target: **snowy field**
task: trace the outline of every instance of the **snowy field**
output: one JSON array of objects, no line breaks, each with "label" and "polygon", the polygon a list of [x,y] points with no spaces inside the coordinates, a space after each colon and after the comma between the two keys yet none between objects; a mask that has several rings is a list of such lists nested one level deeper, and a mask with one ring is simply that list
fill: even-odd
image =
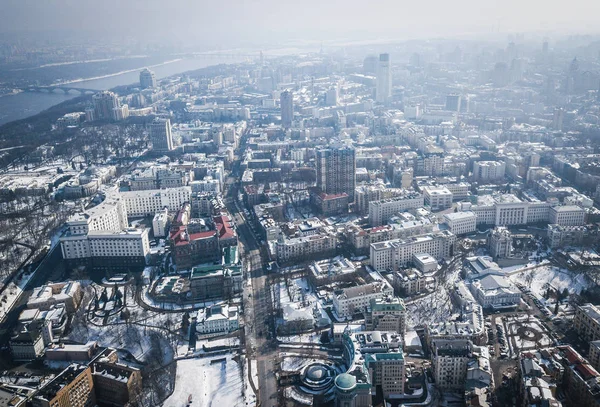
[{"label": "snowy field", "polygon": [[579,293],[584,289],[588,288],[590,284],[582,274],[575,274],[567,270],[548,265],[515,274],[510,277],[511,281],[520,283],[531,290],[539,299],[546,291],[548,285],[557,290],[562,291],[566,288],[571,293]]},{"label": "snowy field", "polygon": [[190,359],[178,361],[174,393],[164,402],[163,407],[187,407],[188,396],[192,395],[192,407],[238,407],[250,405],[254,405],[255,401],[254,395],[250,393],[247,397],[242,394],[245,390],[243,374],[247,375],[246,371],[242,371],[238,362],[232,360],[231,356],[227,356],[226,360],[211,364],[215,359],[204,358],[200,359]]}]

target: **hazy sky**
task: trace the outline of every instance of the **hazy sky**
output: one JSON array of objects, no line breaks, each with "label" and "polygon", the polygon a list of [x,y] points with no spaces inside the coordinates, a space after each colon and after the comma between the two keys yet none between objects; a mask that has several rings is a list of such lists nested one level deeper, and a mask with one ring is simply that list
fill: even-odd
[{"label": "hazy sky", "polygon": [[0,0],[1,17],[0,32],[66,30],[135,38],[142,41],[171,43],[176,42],[233,45],[236,41],[273,42],[294,39],[327,40],[332,39],[387,38],[418,38],[469,33],[490,33],[499,27],[501,32],[559,31],[564,32],[595,32],[600,30],[600,0],[590,0],[353,0],[152,0]]}]

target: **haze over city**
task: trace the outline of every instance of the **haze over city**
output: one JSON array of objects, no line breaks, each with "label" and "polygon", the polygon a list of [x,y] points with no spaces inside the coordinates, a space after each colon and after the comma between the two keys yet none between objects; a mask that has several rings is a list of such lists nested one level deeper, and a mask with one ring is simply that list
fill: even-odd
[{"label": "haze over city", "polygon": [[519,32],[538,33],[548,35],[596,32],[600,6],[596,1],[576,0],[567,3],[557,0],[493,1],[460,0],[454,1],[402,2],[391,0],[377,0],[365,3],[357,0],[295,1],[262,0],[254,2],[227,0],[217,2],[177,0],[173,1],[154,0],[125,2],[110,0],[104,2],[65,0],[4,0],[3,5],[3,22],[0,32],[37,33],[65,32],[95,39],[105,38],[203,48],[282,45],[283,41],[309,41],[407,39]]},{"label": "haze over city", "polygon": [[173,1],[5,0],[1,4],[0,45],[0,407],[425,407],[600,407],[600,2],[434,0],[426,2],[335,0]]}]

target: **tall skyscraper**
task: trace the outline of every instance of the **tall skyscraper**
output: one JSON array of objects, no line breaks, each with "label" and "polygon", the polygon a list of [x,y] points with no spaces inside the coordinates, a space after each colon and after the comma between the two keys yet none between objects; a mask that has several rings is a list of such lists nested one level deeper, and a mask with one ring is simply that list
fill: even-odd
[{"label": "tall skyscraper", "polygon": [[281,93],[280,99],[281,113],[281,120],[283,128],[289,128],[292,126],[293,116],[293,94],[290,90],[286,90]]},{"label": "tall skyscraper", "polygon": [[117,117],[115,115],[115,108],[120,108],[121,106],[118,98],[116,94],[112,92],[108,91],[105,91],[94,94],[92,98],[94,109],[94,118],[97,120],[105,119],[106,120],[117,120]]},{"label": "tall skyscraper", "polygon": [[458,112],[461,110],[461,95],[456,94],[452,94],[446,96],[445,110],[449,111]]},{"label": "tall skyscraper", "polygon": [[317,150],[317,187],[327,194],[337,194],[346,193],[349,197],[349,202],[353,202],[356,183],[356,170],[355,149],[343,146],[338,148],[330,148]]},{"label": "tall skyscraper", "polygon": [[151,88],[155,88],[157,85],[156,76],[155,78],[155,73],[147,68],[144,68],[140,73],[140,86],[142,89]]},{"label": "tall skyscraper", "polygon": [[369,74],[377,74],[378,58],[376,55],[369,55],[364,59],[363,64],[363,73],[368,75]]},{"label": "tall skyscraper", "polygon": [[152,149],[155,151],[169,151],[173,150],[173,142],[172,138],[171,129],[170,119],[156,118],[150,125],[150,139],[152,143]]},{"label": "tall skyscraper", "polygon": [[377,69],[376,94],[376,101],[380,103],[387,103],[390,101],[392,94],[392,79],[390,58],[389,54],[385,53],[379,55],[379,59]]}]

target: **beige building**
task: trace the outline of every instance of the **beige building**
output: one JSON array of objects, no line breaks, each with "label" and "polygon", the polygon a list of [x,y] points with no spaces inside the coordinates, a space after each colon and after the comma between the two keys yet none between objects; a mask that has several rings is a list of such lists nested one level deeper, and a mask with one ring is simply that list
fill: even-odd
[{"label": "beige building", "polygon": [[403,337],[406,331],[406,310],[404,302],[401,298],[393,297],[385,297],[371,300],[369,312],[367,312],[365,323],[367,330],[374,330],[394,332],[399,333]]},{"label": "beige building", "polygon": [[94,384],[92,376],[92,367],[73,364],[63,371],[53,379],[42,386],[37,392],[32,400],[32,407],[90,407],[95,406],[97,402],[94,390]]},{"label": "beige building", "polygon": [[432,356],[433,374],[437,388],[444,390],[462,390],[465,386],[468,364],[471,359],[471,354],[472,342],[465,340],[457,340],[437,339],[432,342]]},{"label": "beige building", "polygon": [[584,341],[593,341],[600,340],[600,310],[594,305],[590,303],[577,307],[574,319],[573,320],[573,325],[580,337]]}]

